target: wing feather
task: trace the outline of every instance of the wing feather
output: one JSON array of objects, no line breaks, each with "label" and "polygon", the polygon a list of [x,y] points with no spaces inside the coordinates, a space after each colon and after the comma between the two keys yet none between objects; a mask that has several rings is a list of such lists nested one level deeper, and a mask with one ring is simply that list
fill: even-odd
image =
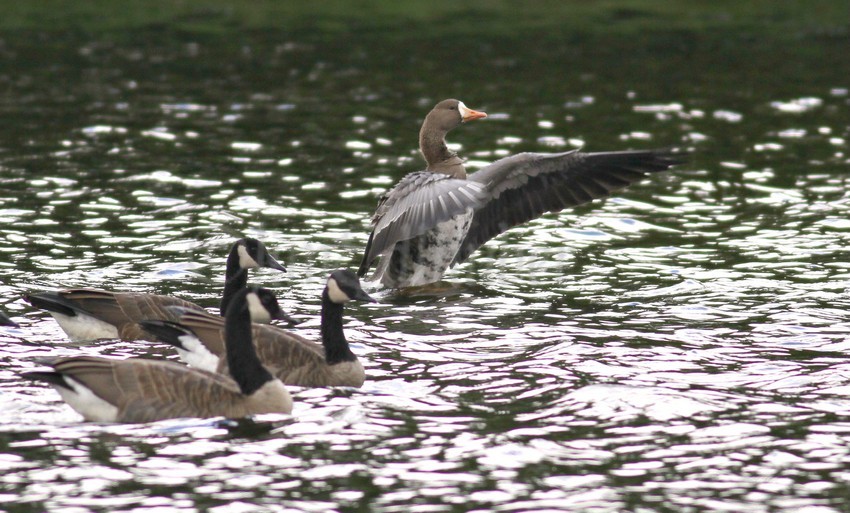
[{"label": "wing feather", "polygon": [[469,230],[452,264],[461,263],[481,245],[513,226],[526,222],[548,212],[555,212],[609,196],[613,193],[641,180],[652,173],[663,171],[682,162],[682,156],[668,151],[636,151],[585,153],[574,151],[555,154],[540,154],[524,153],[502,159],[470,175],[469,181],[482,183],[489,194],[489,201],[476,210]]},{"label": "wing feather", "polygon": [[437,225],[469,210],[479,208],[487,199],[488,195],[483,184],[450,177],[442,174],[422,171],[409,174],[383,197],[373,218],[373,229],[357,274],[364,276],[376,258],[401,241],[410,239],[422,234]]}]

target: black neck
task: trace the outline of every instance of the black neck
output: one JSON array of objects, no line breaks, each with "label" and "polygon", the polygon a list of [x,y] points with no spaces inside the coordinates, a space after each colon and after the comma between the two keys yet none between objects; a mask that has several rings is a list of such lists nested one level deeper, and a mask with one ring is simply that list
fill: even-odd
[{"label": "black neck", "polygon": [[248,279],[247,274],[247,270],[243,269],[240,264],[240,257],[237,251],[232,251],[228,257],[226,266],[225,283],[220,306],[220,315],[225,316],[227,309],[235,294],[247,286]]},{"label": "black neck", "polygon": [[244,296],[237,299],[242,304],[236,304],[228,310],[225,325],[225,336],[226,356],[230,374],[239,386],[243,394],[250,395],[263,386],[267,382],[273,380],[272,376],[259,360],[253,344],[251,323],[249,310],[244,303]]},{"label": "black neck", "polygon": [[325,352],[326,360],[329,365],[349,361],[355,361],[356,357],[351,351],[343,331],[343,306],[331,301],[328,295],[327,288],[322,295],[321,329],[322,341]]}]

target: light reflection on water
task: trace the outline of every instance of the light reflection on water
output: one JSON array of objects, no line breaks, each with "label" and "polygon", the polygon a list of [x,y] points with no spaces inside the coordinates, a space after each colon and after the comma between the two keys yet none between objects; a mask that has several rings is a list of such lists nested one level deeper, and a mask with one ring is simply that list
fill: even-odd
[{"label": "light reflection on water", "polygon": [[[105,76],[126,99],[90,104],[90,89],[73,101],[39,76],[27,83],[42,84],[24,106],[2,104],[12,119],[25,107],[41,118],[61,118],[58,127],[21,123],[7,141],[30,140],[6,152],[0,165],[0,252],[6,255],[0,305],[23,326],[0,330],[0,483],[9,510],[329,511],[371,508],[383,511],[671,510],[684,511],[843,511],[846,507],[850,366],[847,362],[847,299],[846,100],[844,83],[816,84],[806,91],[785,91],[779,82],[743,98],[677,81],[680,98],[643,98],[635,83],[604,80],[606,71],[585,63],[597,77],[548,99],[534,85],[510,84],[515,92],[463,99],[492,113],[488,121],[460,128],[451,136],[474,168],[505,154],[575,147],[585,142],[588,150],[690,143],[697,149],[690,166],[646,181],[613,200],[536,220],[493,241],[436,286],[404,293],[368,287],[381,303],[348,308],[346,332],[370,377],[363,389],[294,389],[294,414],[236,421],[178,420],[139,426],[86,425],[49,390],[19,380],[39,356],[82,354],[175,358],[166,346],[106,341],[88,344],[69,343],[54,322],[31,310],[17,297],[29,290],[81,285],[169,293],[214,306],[230,241],[245,234],[261,238],[289,267],[286,274],[259,271],[251,280],[278,290],[284,307],[304,321],[298,331],[318,337],[319,294],[328,270],[356,265],[376,198],[404,173],[418,167],[414,136],[438,89],[414,80],[404,93],[422,100],[401,102],[393,89],[416,71],[402,62],[394,69],[400,79],[384,83],[315,48],[299,50],[304,61],[269,66],[264,86],[216,65],[203,94],[176,76],[163,85],[145,76],[146,60]],[[287,64],[310,73],[292,79]]]}]

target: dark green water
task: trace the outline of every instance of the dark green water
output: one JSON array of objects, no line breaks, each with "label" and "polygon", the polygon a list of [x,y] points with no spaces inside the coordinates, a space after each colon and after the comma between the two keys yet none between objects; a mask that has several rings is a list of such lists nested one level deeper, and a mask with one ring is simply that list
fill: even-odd
[{"label": "dark green water", "polygon": [[[194,35],[157,29],[113,37],[59,34],[6,37],[0,46],[0,267],[0,303],[22,326],[0,330],[0,508],[9,511],[410,511],[661,511],[848,512],[850,424],[848,341],[848,140],[850,56],[846,34],[804,31],[776,41],[745,33],[650,32],[627,37],[560,33],[551,29],[539,34],[433,37],[424,32]],[[261,238],[289,269],[287,275],[260,271],[252,280],[276,289],[288,310],[306,321],[298,331],[317,337],[318,296],[328,271],[358,264],[377,197],[403,175],[420,167],[416,138],[422,117],[437,100],[454,96],[491,115],[450,134],[471,168],[519,151],[605,150],[678,146],[693,149],[691,163],[646,181],[609,201],[540,219],[492,241],[467,263],[451,271],[440,289],[398,295],[370,287],[381,303],[347,309],[347,334],[370,376],[362,390],[294,390],[294,415],[240,421],[180,420],[139,426],[86,424],[50,390],[19,379],[38,356],[77,353],[174,358],[165,346],[107,341],[84,345],[69,343],[54,322],[19,299],[25,291],[81,286],[175,294],[215,307],[228,243],[245,234]]]}]

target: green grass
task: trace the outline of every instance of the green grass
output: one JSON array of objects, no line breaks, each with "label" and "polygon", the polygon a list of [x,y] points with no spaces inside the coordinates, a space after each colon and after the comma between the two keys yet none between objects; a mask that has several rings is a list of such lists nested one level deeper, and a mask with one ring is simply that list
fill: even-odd
[{"label": "green grass", "polygon": [[704,32],[732,30],[754,32],[780,38],[822,34],[847,36],[850,20],[850,3],[846,0],[671,0],[437,0],[415,1],[316,0],[311,1],[261,0],[228,1],[224,0],[77,0],[1,0],[0,33],[75,31],[94,33],[117,33],[163,27],[193,33],[225,33],[235,30],[257,31],[282,30],[304,33],[317,32],[397,32],[402,36],[421,34],[513,35],[520,36],[524,33],[634,33],[640,31],[681,31]]}]

